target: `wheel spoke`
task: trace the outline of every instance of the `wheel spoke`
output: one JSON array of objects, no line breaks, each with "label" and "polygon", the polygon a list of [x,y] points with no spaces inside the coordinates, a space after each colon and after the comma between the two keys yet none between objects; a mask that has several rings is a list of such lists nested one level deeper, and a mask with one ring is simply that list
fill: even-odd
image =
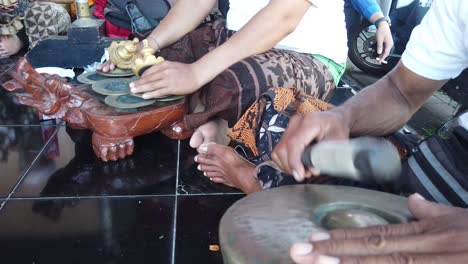
[{"label": "wheel spoke", "polygon": [[359,33],[359,37],[364,43],[367,39],[367,37],[366,36],[362,37],[363,33],[361,33],[360,35]]},{"label": "wheel spoke", "polygon": [[358,53],[362,58],[363,53],[365,55],[367,55],[367,52],[365,51],[361,52],[358,52]]}]

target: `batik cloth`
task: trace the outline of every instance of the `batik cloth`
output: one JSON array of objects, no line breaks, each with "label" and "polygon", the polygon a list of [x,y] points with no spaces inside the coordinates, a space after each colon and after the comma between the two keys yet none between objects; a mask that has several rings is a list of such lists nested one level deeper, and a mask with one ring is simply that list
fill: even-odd
[{"label": "batik cloth", "polygon": [[[295,87],[300,91],[313,97],[327,101],[331,96],[336,86],[334,81],[326,66],[322,62],[310,55],[287,50],[272,49],[264,53],[251,56],[236,63],[224,71],[189,98],[190,113],[185,116],[185,123],[189,128],[193,129],[205,123],[214,118],[221,118],[228,121],[230,128],[236,123],[248,107],[252,105],[258,97],[270,88],[277,87]],[[161,50],[160,55],[167,60],[185,63],[193,63],[212,50],[226,42],[235,32],[227,29],[221,21],[217,20],[206,24],[190,33],[174,44]],[[195,109],[199,101],[203,107],[200,111]]]},{"label": "batik cloth", "polygon": [[[310,112],[318,112],[330,109],[333,106],[293,88],[273,88],[264,93],[244,114],[231,130],[229,135],[232,140],[232,144],[240,155],[255,165],[257,171],[256,176],[263,189],[267,189],[283,185],[298,184],[292,176],[281,171],[271,159],[271,153],[280,140],[284,132],[288,126],[289,120],[294,114],[304,114]],[[320,176],[309,179],[304,183],[344,185],[360,187],[378,190],[390,190],[392,186],[382,186],[374,184],[361,183],[345,179],[326,176]],[[402,143],[399,137],[392,135],[389,139],[396,145],[402,159],[407,155],[409,147]]]}]

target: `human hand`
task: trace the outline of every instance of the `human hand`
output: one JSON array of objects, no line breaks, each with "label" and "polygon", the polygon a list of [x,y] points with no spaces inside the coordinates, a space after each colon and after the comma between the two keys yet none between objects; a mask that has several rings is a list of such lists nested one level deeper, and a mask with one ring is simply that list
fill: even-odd
[{"label": "human hand", "polygon": [[418,221],[405,224],[378,226],[363,228],[334,230],[327,233],[317,233],[312,235],[311,240],[312,244],[306,243],[298,243],[293,245],[290,251],[291,258],[298,264],[331,263],[345,264],[350,263],[370,263],[374,264],[385,263],[423,263],[427,264],[466,263],[468,256],[468,213],[466,209],[445,206],[427,201],[419,195],[415,194],[409,197],[408,206],[412,214]]},{"label": "human hand", "polygon": [[379,64],[382,63],[386,64],[387,63],[385,59],[389,56],[391,50],[394,44],[392,35],[390,27],[388,23],[386,22],[381,22],[378,26],[376,34],[377,48],[377,52],[379,55],[379,57],[375,59],[377,60]]},{"label": "human hand", "polygon": [[132,93],[143,93],[142,97],[146,99],[151,98],[158,98],[170,95],[185,95],[193,93],[204,84],[198,80],[199,75],[193,64],[186,64],[177,62],[165,61],[163,62],[152,66],[144,72],[140,79],[130,83],[130,88]]},{"label": "human hand", "polygon": [[18,53],[22,48],[24,44],[22,42],[17,35],[7,36],[8,35],[3,35],[1,36],[0,37],[0,56],[10,56]]},{"label": "human hand", "polygon": [[300,182],[309,177],[320,174],[318,170],[310,169],[307,172],[301,161],[301,155],[305,148],[313,142],[328,140],[334,140],[347,139],[349,136],[349,128],[345,126],[344,117],[337,112],[331,110],[318,113],[309,113],[302,115],[296,115],[291,118],[288,126],[280,141],[275,148],[272,154],[272,160],[286,173],[294,176],[295,180]]},{"label": "human hand", "polygon": [[108,61],[107,61],[97,66],[96,68],[98,71],[107,72],[113,71],[116,67],[110,60]]}]

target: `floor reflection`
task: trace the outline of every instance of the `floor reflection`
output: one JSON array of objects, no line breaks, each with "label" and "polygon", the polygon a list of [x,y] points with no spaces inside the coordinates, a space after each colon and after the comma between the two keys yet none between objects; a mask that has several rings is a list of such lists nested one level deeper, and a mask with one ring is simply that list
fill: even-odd
[{"label": "floor reflection", "polygon": [[[32,193],[38,192],[40,197],[56,197],[134,194],[138,195],[161,194],[174,193],[176,170],[177,142],[166,138],[158,133],[142,136],[135,139],[135,153],[125,159],[112,162],[103,162],[94,155],[91,143],[91,132],[87,130],[74,130],[66,127],[67,140],[72,140],[72,143],[63,142],[64,135],[60,136],[59,148],[65,148],[60,151],[60,157],[54,160],[43,157],[32,170],[25,181],[25,185],[34,182],[34,177],[40,174],[44,175],[43,171],[48,171],[47,182],[41,190],[33,190]],[[40,186],[23,186],[19,192],[19,196],[23,195],[22,189],[34,189]],[[74,146],[73,152],[65,146]],[[71,206],[71,204],[64,203],[59,206]],[[31,190],[25,192],[31,194]],[[54,162],[54,166],[49,165]]]},{"label": "floor reflection", "polygon": [[157,198],[128,198],[72,199],[60,199],[74,205],[64,210],[54,211],[50,205],[54,201],[59,204],[59,200],[41,201],[14,201],[9,203],[0,217],[0,245],[2,253],[0,259],[2,263],[74,263],[78,264],[87,263],[150,263],[156,261],[156,263],[170,263],[172,239],[174,197],[161,197]]},{"label": "floor reflection", "polygon": [[24,125],[39,124],[39,120],[38,115],[33,108],[26,106],[20,104],[17,100],[13,93],[11,93],[5,90],[0,86],[0,125]]}]

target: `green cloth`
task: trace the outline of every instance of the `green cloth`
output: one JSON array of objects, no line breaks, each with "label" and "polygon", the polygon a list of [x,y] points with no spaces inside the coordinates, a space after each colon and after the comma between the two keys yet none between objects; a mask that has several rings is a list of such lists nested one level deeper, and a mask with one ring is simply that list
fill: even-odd
[{"label": "green cloth", "polygon": [[313,58],[314,57],[326,65],[335,82],[335,85],[338,85],[340,79],[344,73],[346,68],[346,63],[339,64],[332,60],[328,58],[321,55],[316,54],[312,54]]}]

